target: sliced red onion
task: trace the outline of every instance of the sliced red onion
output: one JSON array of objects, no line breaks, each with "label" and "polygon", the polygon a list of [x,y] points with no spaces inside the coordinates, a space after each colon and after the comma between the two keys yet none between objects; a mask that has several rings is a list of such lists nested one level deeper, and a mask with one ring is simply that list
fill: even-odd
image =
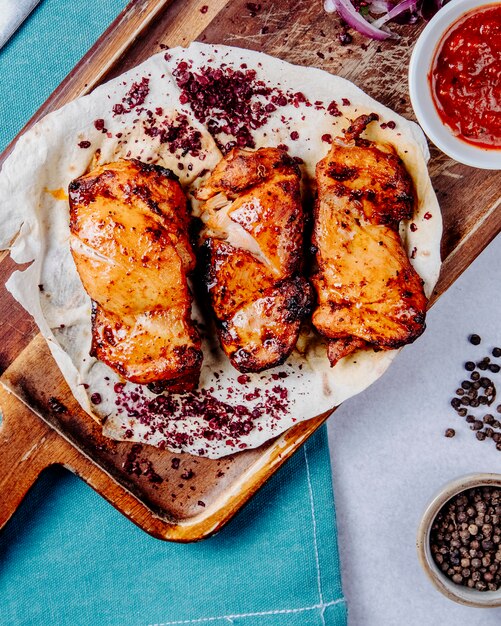
[{"label": "sliced red onion", "polygon": [[394,6],[392,0],[369,0],[369,10],[371,14],[384,14],[375,20],[363,17],[350,0],[324,0],[324,8],[327,13],[337,12],[348,25],[367,37],[379,40],[384,40],[389,38],[400,39],[397,34],[382,28],[387,22],[394,20],[403,14],[409,12],[398,20],[399,23],[416,23],[418,16],[428,21],[449,0],[402,0]]},{"label": "sliced red onion", "polygon": [[386,14],[374,21],[372,24],[375,28],[379,28],[389,21],[397,17],[404,12],[408,10],[414,11],[416,8],[416,0],[403,0],[393,8]]},{"label": "sliced red onion", "polygon": [[355,29],[363,35],[380,41],[390,38],[398,38],[397,34],[382,30],[366,20],[354,7],[350,0],[325,0],[324,9],[328,12],[332,12],[336,11],[345,22],[351,27]]}]

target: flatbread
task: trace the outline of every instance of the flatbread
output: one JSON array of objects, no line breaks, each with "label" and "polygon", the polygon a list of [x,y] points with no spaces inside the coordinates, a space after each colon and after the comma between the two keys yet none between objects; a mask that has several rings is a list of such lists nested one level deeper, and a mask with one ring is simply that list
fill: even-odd
[{"label": "flatbread", "polygon": [[[383,374],[397,352],[364,350],[346,357],[331,369],[323,342],[306,328],[296,349],[284,365],[259,374],[240,375],[219,348],[212,324],[195,305],[193,313],[203,332],[204,361],[198,393],[186,396],[159,396],[142,386],[125,382],[107,366],[88,355],[91,341],[90,300],[83,288],[69,250],[69,212],[66,191],[69,182],[87,171],[96,158],[101,164],[126,156],[157,163],[176,172],[187,192],[198,184],[222,157],[223,135],[211,136],[207,129],[209,119],[198,121],[178,86],[179,64],[184,61],[194,73],[208,66],[228,71],[256,72],[255,78],[274,94],[286,94],[256,129],[250,130],[256,147],[285,145],[300,162],[306,186],[314,177],[315,164],[329,152],[328,136],[337,137],[352,119],[363,113],[377,112],[381,120],[368,126],[368,138],[393,144],[414,180],[418,201],[413,221],[401,225],[401,236],[412,263],[424,281],[426,294],[431,294],[440,270],[441,214],[425,164],[429,157],[426,141],[419,127],[378,103],[348,81],[314,68],[298,67],[260,53],[235,48],[194,43],[188,49],[178,48],[153,56],[144,63],[44,118],[20,138],[0,173],[0,249],[10,248],[12,258],[19,263],[32,262],[26,271],[13,273],[6,287],[34,318],[76,399],[89,414],[103,423],[103,434],[114,439],[134,441],[215,458],[257,446],[301,421],[319,415],[363,390]],[[181,127],[171,138],[160,130]],[[251,103],[265,102],[267,97],[253,94]],[[188,137],[195,137],[196,150]]]}]

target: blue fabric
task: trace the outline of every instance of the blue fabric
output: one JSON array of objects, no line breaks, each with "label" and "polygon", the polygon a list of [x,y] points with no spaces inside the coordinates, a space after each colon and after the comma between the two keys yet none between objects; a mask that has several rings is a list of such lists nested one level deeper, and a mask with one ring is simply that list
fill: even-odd
[{"label": "blue fabric", "polygon": [[321,430],[286,465],[230,524],[215,537],[196,544],[169,544],[150,537],[136,527],[78,479],[61,469],[49,469],[38,481],[11,521],[0,534],[0,623],[60,626],[96,625],[199,624],[258,626],[344,626],[346,617],[340,582],[333,502],[329,473],[329,460],[325,430]]},{"label": "blue fabric", "polygon": [[[10,522],[0,534],[0,624],[44,626],[180,624],[231,624],[249,626],[345,626],[346,610],[341,588],[334,508],[326,430],[322,429],[279,471],[241,513],[215,537],[198,544],[178,545],[155,540],[134,526],[76,477],[60,468],[50,468],[41,477]],[[7,144],[96,39],[125,4],[123,0],[44,0],[0,54],[0,150]]]}]

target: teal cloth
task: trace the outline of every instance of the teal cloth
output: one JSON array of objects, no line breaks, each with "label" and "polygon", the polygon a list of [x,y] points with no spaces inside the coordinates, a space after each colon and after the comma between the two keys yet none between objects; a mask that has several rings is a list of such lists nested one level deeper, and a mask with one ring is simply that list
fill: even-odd
[{"label": "teal cloth", "polygon": [[[35,626],[194,624],[261,626],[345,626],[346,608],[341,587],[334,505],[326,431],[323,427],[268,483],[234,520],[213,538],[197,544],[179,545],[158,541],[137,528],[77,478],[61,468],[51,468],[44,473],[0,536],[0,624],[4,626],[28,624]],[[44,0],[0,53],[0,150],[8,143],[126,3],[122,0]]]}]

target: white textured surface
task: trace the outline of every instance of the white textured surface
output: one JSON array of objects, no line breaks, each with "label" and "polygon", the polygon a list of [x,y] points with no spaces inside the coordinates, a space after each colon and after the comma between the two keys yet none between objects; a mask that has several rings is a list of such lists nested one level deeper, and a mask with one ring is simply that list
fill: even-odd
[{"label": "white textured surface", "polygon": [[[490,440],[479,442],[463,419],[448,405],[454,391],[465,377],[464,360],[478,360],[489,353],[494,345],[501,346],[501,237],[498,237],[435,305],[429,314],[427,332],[411,347],[403,350],[387,373],[364,393],[345,402],[329,421],[329,429],[344,590],[349,606],[349,626],[492,626],[501,624],[501,609],[474,609],[455,604],[436,591],[420,568],[416,555],[415,540],[418,523],[428,501],[443,484],[460,475],[476,471],[501,472],[501,455]],[[477,347],[470,345],[466,338],[473,332],[480,334],[483,342]],[[501,374],[488,374],[497,382],[498,398],[490,413],[501,400]],[[457,435],[451,439],[443,437],[446,427],[454,427]]]},{"label": "white textured surface", "polygon": [[0,7],[0,49],[5,44],[40,1],[41,0],[1,0]]}]

